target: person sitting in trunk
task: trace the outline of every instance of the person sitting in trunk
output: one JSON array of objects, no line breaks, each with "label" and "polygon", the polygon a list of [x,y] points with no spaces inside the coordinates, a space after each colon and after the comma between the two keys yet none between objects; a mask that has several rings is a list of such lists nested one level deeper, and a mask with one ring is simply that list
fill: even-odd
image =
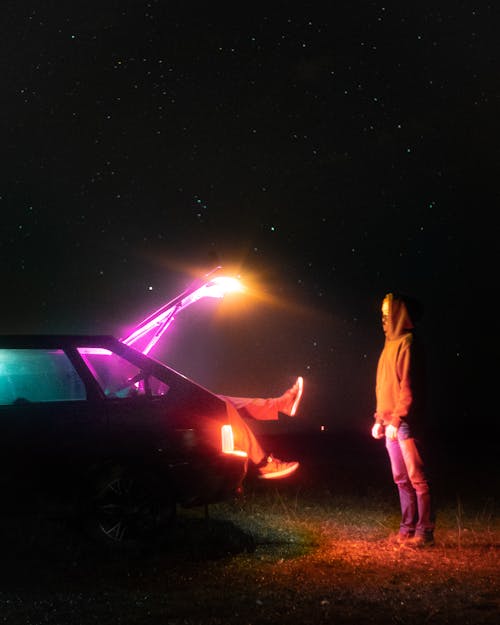
[{"label": "person sitting in trunk", "polygon": [[230,403],[237,411],[230,411],[230,417],[235,439],[235,445],[247,452],[249,460],[256,466],[259,479],[277,479],[289,476],[299,468],[299,461],[286,462],[275,458],[272,453],[265,452],[246,421],[249,418],[260,420],[277,420],[280,413],[290,416],[295,416],[302,397],[303,387],[303,377],[298,377],[294,385],[279,397],[265,398],[249,398],[218,395],[223,399]]}]

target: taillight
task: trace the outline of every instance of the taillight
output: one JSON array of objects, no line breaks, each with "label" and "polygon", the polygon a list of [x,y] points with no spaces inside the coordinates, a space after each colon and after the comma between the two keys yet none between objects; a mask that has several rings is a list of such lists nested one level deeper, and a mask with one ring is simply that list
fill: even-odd
[{"label": "taillight", "polygon": [[234,447],[234,438],[232,426],[230,424],[226,424],[221,427],[221,447],[223,453],[235,455],[243,457],[247,457],[247,452],[240,450],[236,450]]}]

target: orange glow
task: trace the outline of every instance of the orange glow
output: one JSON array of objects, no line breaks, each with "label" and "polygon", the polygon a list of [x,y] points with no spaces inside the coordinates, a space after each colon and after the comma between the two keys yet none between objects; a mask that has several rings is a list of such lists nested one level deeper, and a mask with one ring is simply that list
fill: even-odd
[{"label": "orange glow", "polygon": [[234,438],[232,426],[230,424],[226,424],[221,427],[221,433],[222,453],[230,454],[242,457],[247,457],[247,452],[240,450],[234,450]]},{"label": "orange glow", "polygon": [[[244,274],[244,289],[245,297],[241,299],[241,303],[237,304],[233,298],[228,298],[234,301],[233,305],[238,305],[238,314],[252,314],[254,310],[262,311],[266,314],[266,309],[286,313],[288,318],[308,318],[320,323],[330,319],[330,313],[324,313],[320,309],[301,303],[294,295],[291,299],[281,287],[279,276],[251,272],[245,269]],[[224,304],[217,309],[216,316],[224,313]],[[234,271],[233,275],[239,275]]]}]

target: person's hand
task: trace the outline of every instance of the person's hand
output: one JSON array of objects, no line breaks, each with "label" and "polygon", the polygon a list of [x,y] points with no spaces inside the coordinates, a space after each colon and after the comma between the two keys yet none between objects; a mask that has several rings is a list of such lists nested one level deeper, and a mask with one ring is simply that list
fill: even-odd
[{"label": "person's hand", "polygon": [[397,437],[398,428],[393,425],[390,424],[386,426],[385,433],[386,437],[391,440],[395,440]]},{"label": "person's hand", "polygon": [[372,435],[372,437],[376,439],[380,439],[384,437],[384,426],[380,423],[376,422],[373,426],[371,431]]}]

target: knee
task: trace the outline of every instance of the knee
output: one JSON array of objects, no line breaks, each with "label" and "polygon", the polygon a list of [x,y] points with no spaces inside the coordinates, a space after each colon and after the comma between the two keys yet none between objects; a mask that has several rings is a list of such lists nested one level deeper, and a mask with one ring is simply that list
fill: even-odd
[{"label": "knee", "polygon": [[411,482],[412,486],[418,495],[419,494],[425,494],[429,493],[429,487],[428,482],[424,479],[420,479],[418,480],[412,480]]},{"label": "knee", "polygon": [[406,486],[411,485],[411,483],[407,475],[403,473],[394,473],[393,476],[394,483],[399,486]]}]

